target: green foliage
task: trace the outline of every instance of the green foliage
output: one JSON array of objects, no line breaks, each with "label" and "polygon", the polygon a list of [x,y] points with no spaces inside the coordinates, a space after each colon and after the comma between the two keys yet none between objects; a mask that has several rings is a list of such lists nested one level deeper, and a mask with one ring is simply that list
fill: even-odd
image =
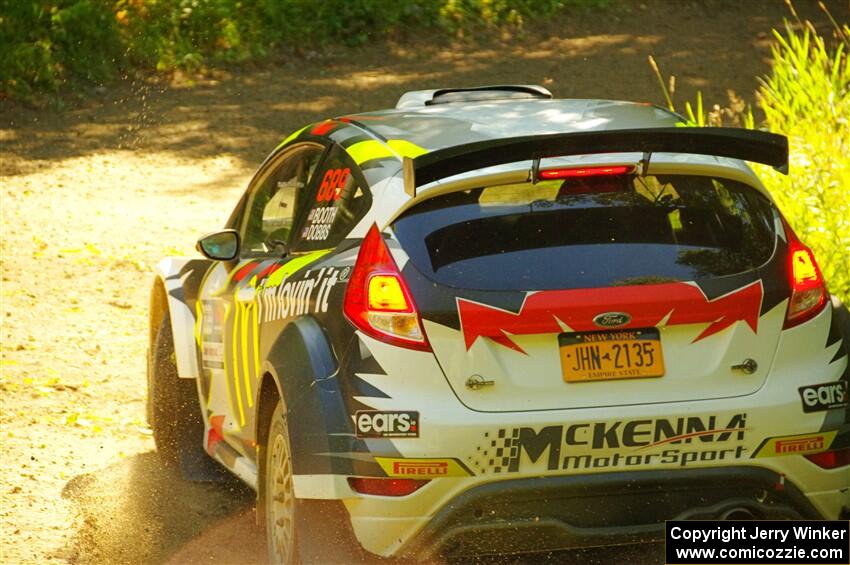
[{"label": "green foliage", "polygon": [[480,27],[497,27],[505,25],[516,27],[521,27],[527,19],[540,18],[556,13],[566,8],[602,8],[607,6],[607,0],[444,0],[440,2],[428,2],[433,6],[440,4],[436,20],[442,28],[455,32],[465,29]]},{"label": "green foliage", "polygon": [[786,25],[785,35],[775,32],[776,42],[772,49],[773,67],[769,76],[763,79],[759,94],[759,104],[765,115],[767,128],[789,136],[791,174],[786,176],[765,168],[760,175],[800,238],[813,249],[832,292],[840,296],[844,302],[850,304],[850,57],[850,26],[840,28],[838,47],[830,51],[823,39],[808,26],[799,32]]},{"label": "green foliage", "polygon": [[354,46],[401,33],[461,33],[467,30],[507,26],[519,29],[527,18],[548,16],[565,8],[606,6],[608,0],[367,0],[0,0],[0,43],[5,51],[0,63],[0,94],[26,98],[35,92],[55,92],[66,79],[101,82],[130,67],[166,71],[176,69],[193,71],[210,64],[241,61],[264,55],[274,48],[320,48],[327,45]]},{"label": "green foliage", "polygon": [[124,38],[129,59],[136,66],[161,70],[182,69],[195,70],[202,67],[207,57],[219,61],[239,61],[261,52],[252,46],[259,34],[259,22],[252,19],[252,12],[243,3],[230,0],[118,0],[115,4],[115,18]]},{"label": "green foliage", "polygon": [[112,13],[108,10],[109,4],[106,0],[78,0],[61,7],[53,8],[51,16],[51,27],[54,52],[60,56],[59,62],[65,70],[81,78],[91,81],[100,81],[112,77],[122,50],[120,38],[113,24],[114,20]]},{"label": "green foliage", "polygon": [[267,26],[262,40],[271,45],[303,45],[314,46],[326,44],[343,45],[360,45],[372,40],[384,38],[399,28],[425,24],[429,26],[435,23],[431,0],[415,0],[407,2],[393,2],[386,0],[329,0],[322,2],[311,2],[268,0],[256,0],[257,7]]},{"label": "green foliage", "polygon": [[[774,30],[773,63],[770,74],[762,79],[757,102],[766,117],[764,126],[769,130],[788,135],[790,175],[784,175],[768,167],[756,166],[760,177],[796,233],[814,252],[831,291],[850,305],[850,56],[850,27],[835,25],[836,47],[832,50],[808,22],[798,22],[799,30],[786,23],[784,34]],[[724,117],[746,127],[754,128],[754,118],[750,109],[733,111],[715,106],[709,112],[702,104],[702,94],[698,93],[695,106],[686,102],[686,112],[690,125],[723,125]],[[650,59],[650,64],[657,76],[672,110],[672,101],[656,64]]]},{"label": "green foliage", "polygon": [[71,74],[84,80],[98,82],[111,78],[120,67],[122,43],[115,25],[110,3],[106,0],[68,0],[53,2],[22,2],[15,0],[1,0],[0,5],[0,43],[6,52],[0,60],[0,93],[4,90],[13,95],[26,96],[35,91],[55,91],[67,75]]}]

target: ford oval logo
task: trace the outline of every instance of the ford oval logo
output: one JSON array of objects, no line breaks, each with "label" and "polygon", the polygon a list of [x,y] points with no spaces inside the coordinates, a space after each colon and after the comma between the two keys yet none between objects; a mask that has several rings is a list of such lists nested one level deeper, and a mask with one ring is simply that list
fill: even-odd
[{"label": "ford oval logo", "polygon": [[631,321],[631,315],[621,312],[607,312],[598,315],[593,318],[594,325],[607,328],[623,326],[627,324]]}]

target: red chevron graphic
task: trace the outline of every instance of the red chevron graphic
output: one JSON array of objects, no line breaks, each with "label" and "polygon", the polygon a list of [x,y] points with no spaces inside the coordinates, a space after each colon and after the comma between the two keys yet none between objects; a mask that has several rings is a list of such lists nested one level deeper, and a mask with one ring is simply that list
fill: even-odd
[{"label": "red chevron graphic", "polygon": [[485,336],[502,345],[521,353],[525,353],[509,336],[516,335],[564,332],[558,320],[574,331],[600,330],[593,322],[594,317],[604,312],[621,311],[629,314],[632,320],[622,328],[655,327],[669,314],[666,325],[678,325],[704,323],[711,324],[693,340],[695,342],[721,331],[738,321],[745,321],[756,334],[763,295],[763,283],[759,280],[710,301],[694,283],[672,283],[604,288],[529,292],[518,313],[458,298],[458,310],[467,351],[479,336]]},{"label": "red chevron graphic", "polygon": [[238,282],[245,278],[249,274],[259,265],[260,262],[250,261],[238,269],[233,275],[233,279]]}]

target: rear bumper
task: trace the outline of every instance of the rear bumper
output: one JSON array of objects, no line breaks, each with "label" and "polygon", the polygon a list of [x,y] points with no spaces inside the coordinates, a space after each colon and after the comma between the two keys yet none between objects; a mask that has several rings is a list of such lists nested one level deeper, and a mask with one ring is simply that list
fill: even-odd
[{"label": "rear bumper", "polygon": [[[357,374],[386,396],[364,399],[377,410],[420,410],[419,438],[365,439],[362,454],[339,454],[357,463],[374,458],[400,465],[356,469],[345,476],[385,476],[427,478],[431,481],[415,493],[401,497],[370,496],[351,491],[343,476],[328,489],[296,489],[296,497],[343,499],[356,536],[366,550],[379,555],[451,553],[471,545],[478,552],[514,552],[620,544],[658,539],[665,520],[681,517],[718,518],[739,507],[759,517],[838,518],[850,505],[850,484],[846,468],[824,469],[805,458],[805,454],[850,446],[850,426],[845,408],[806,412],[802,408],[798,387],[839,380],[847,365],[842,357],[833,362],[837,345],[824,349],[825,335],[798,332],[782,338],[794,340],[794,346],[771,369],[771,378],[753,395],[709,400],[556,410],[522,410],[528,403],[518,397],[516,412],[478,412],[470,409],[449,392],[440,366],[427,354],[400,356],[389,346],[364,340],[386,375],[362,371]],[[407,464],[426,472],[428,465],[442,465],[443,473],[404,473]],[[818,363],[798,353],[815,351]]]},{"label": "rear bumper", "polygon": [[685,519],[723,519],[736,512],[761,519],[818,519],[823,518],[798,488],[773,471],[749,467],[730,467],[714,469],[643,471],[516,479],[484,484],[467,490],[446,504],[399,553],[419,556],[546,551],[577,547],[616,545],[663,540],[664,520]]}]

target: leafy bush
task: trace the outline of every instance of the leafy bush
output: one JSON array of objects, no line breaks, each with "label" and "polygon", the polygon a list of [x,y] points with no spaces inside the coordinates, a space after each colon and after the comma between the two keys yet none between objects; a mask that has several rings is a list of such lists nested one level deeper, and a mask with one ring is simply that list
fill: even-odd
[{"label": "leafy bush", "polygon": [[400,28],[435,24],[433,1],[419,0],[404,2],[390,2],[386,0],[330,0],[322,2],[309,2],[269,0],[256,0],[257,8],[267,27],[264,36],[266,43],[272,45],[359,45],[371,40],[384,38]]},{"label": "leafy bush", "polygon": [[[784,33],[774,30],[773,62],[770,74],[759,81],[758,104],[765,116],[764,128],[788,136],[790,175],[784,175],[768,167],[755,165],[757,172],[801,240],[812,248],[831,291],[850,305],[850,156],[850,27],[835,25],[836,47],[831,50],[810,23],[798,21],[795,27],[786,22]],[[720,126],[727,120],[753,129],[755,120],[750,108],[721,108],[715,104],[710,111],[703,106],[702,95],[698,92],[695,104],[685,103],[685,114],[692,126]],[[669,107],[674,110],[671,95],[654,60],[650,58],[650,65],[658,78]]]},{"label": "leafy bush", "polygon": [[474,28],[482,25],[486,27],[495,27],[506,25],[517,27],[521,27],[526,19],[539,18],[553,14],[566,8],[603,8],[608,4],[607,0],[444,0],[438,10],[436,20],[442,28],[456,32],[466,28]]},{"label": "leafy bush", "polygon": [[422,28],[445,33],[458,33],[464,30],[504,26],[521,27],[525,18],[544,17],[567,7],[604,7],[606,0],[353,0],[0,0],[0,43],[7,52],[0,61],[0,94],[26,98],[34,92],[55,91],[65,79],[99,82],[109,79],[124,67],[163,70],[182,69],[195,70],[211,63],[241,61],[266,54],[272,48],[320,47],[326,45],[358,45],[399,33],[421,33]]},{"label": "leafy bush", "polygon": [[850,304],[850,57],[850,27],[845,25],[839,31],[840,40],[836,49],[828,49],[823,39],[807,24],[800,33],[787,26],[784,35],[775,32],[776,42],[772,48],[773,66],[770,75],[763,80],[759,92],[759,104],[766,117],[766,127],[789,136],[791,174],[786,177],[767,167],[761,170],[760,175],[800,238],[813,249],[832,292],[840,296],[844,302]]},{"label": "leafy bush", "polygon": [[25,97],[36,91],[56,91],[66,76],[71,75],[90,81],[102,81],[111,78],[120,67],[123,50],[121,38],[116,28],[110,2],[103,0],[69,0],[57,2],[23,2],[16,0],[0,0],[0,43],[6,52],[0,60],[0,95],[5,89],[9,94]]}]

